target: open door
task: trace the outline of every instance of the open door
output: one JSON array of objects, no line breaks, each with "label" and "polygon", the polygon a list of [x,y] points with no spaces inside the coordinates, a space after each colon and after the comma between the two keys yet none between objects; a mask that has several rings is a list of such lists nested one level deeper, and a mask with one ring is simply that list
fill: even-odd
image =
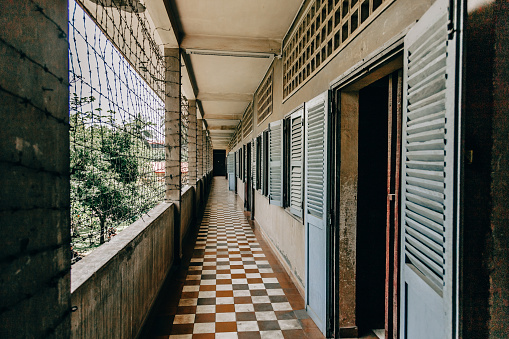
[{"label": "open door", "polygon": [[306,309],[310,316],[324,335],[328,336],[328,323],[330,295],[328,282],[329,270],[329,187],[328,145],[329,127],[329,93],[327,92],[306,103],[305,110],[305,203],[304,217],[306,240],[306,291],[305,295]]},{"label": "open door", "polygon": [[403,78],[404,82],[402,146],[401,218],[402,222],[401,261],[401,338],[415,339],[428,338],[457,338],[457,288],[459,213],[460,154],[460,107],[459,103],[461,90],[461,54],[460,45],[462,26],[462,9],[455,0],[438,0],[409,32],[404,41],[405,58]]}]

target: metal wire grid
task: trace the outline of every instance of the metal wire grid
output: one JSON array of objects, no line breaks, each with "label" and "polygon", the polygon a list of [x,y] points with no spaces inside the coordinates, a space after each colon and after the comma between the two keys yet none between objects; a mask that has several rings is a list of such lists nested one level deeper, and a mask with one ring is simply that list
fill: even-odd
[{"label": "metal wire grid", "polygon": [[187,99],[183,95],[181,98],[181,182],[182,186],[189,185],[189,174],[188,151],[189,150],[188,143],[189,115],[189,104]]},{"label": "metal wire grid", "polygon": [[73,251],[73,261],[79,260],[81,256],[107,240],[146,213],[165,197],[164,105],[164,60],[157,45],[149,33],[143,14],[127,8],[95,6],[95,14],[81,3],[70,0],[69,5],[69,52],[71,171],[71,231]]}]

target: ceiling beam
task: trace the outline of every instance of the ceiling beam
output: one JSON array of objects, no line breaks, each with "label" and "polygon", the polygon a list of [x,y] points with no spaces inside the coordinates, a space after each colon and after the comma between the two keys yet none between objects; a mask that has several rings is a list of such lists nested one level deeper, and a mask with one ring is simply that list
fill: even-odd
[{"label": "ceiling beam", "polygon": [[244,102],[251,102],[253,99],[253,94],[251,93],[201,93],[201,91],[198,95],[198,99],[202,101],[223,101]]},{"label": "ceiling beam", "polygon": [[209,126],[210,128],[210,124],[220,125],[221,124],[236,126],[238,125],[238,120],[230,119],[210,119],[206,117],[205,119],[209,122]]},{"label": "ceiling beam", "polygon": [[281,39],[252,38],[248,37],[229,37],[219,36],[197,35],[189,35],[185,34],[182,38],[180,46],[188,52],[191,50],[201,50],[211,52],[231,52],[239,56],[243,56],[242,53],[254,54],[250,57],[257,57],[256,54],[265,55],[279,55],[281,50]]},{"label": "ceiling beam", "polygon": [[209,126],[209,130],[211,131],[216,130],[235,130],[236,126],[229,125],[227,126]]},{"label": "ceiling beam", "polygon": [[242,114],[207,114],[209,115],[204,115],[204,118],[208,120],[241,120],[242,116]]}]

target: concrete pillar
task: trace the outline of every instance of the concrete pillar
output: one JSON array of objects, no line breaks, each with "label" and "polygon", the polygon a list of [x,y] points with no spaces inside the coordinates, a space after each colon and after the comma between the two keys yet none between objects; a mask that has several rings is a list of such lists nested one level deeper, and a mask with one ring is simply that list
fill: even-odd
[{"label": "concrete pillar", "polygon": [[198,179],[202,178],[204,174],[204,166],[203,162],[204,158],[203,137],[203,120],[198,118],[197,123],[197,171]]},{"label": "concrete pillar", "polygon": [[0,338],[69,338],[71,325],[70,271],[71,261],[70,241],[69,116],[68,55],[68,38],[67,0],[0,1],[0,48],[0,119],[2,126],[0,141],[0,260]]},{"label": "concrete pillar", "polygon": [[196,187],[197,177],[197,151],[196,147],[197,137],[197,117],[196,100],[189,100],[189,111],[188,141],[188,155],[189,185]]},{"label": "concrete pillar", "polygon": [[166,161],[165,168],[166,172],[165,176],[166,190],[165,197],[166,201],[175,205],[175,223],[174,227],[175,231],[175,259],[178,261],[181,256],[180,235],[180,213],[181,191],[181,83],[181,76],[180,53],[179,48],[165,48],[164,55],[166,68],[165,109],[165,141]]}]

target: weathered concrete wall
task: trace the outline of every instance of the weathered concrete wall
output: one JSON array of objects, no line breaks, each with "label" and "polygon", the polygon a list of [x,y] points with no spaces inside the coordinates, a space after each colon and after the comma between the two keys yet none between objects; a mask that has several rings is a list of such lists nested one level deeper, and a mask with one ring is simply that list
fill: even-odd
[{"label": "weathered concrete wall", "polygon": [[[175,204],[161,203],[139,220],[121,232],[109,242],[103,245],[72,267],[72,306],[78,307],[72,314],[72,338],[133,338],[137,336],[174,262],[174,238]],[[204,206],[204,202],[195,192],[194,187],[188,186],[183,190],[180,219],[181,229],[180,240],[184,239],[194,222],[199,208]],[[197,181],[197,188],[202,191],[207,187],[207,176]]]},{"label": "weathered concrete wall", "polygon": [[493,118],[493,142],[491,166],[492,170],[491,192],[492,196],[491,225],[491,239],[492,253],[489,265],[490,271],[490,297],[489,302],[491,306],[490,313],[490,338],[500,338],[509,336],[509,206],[509,3],[504,0],[497,0],[496,5],[495,47],[493,82],[494,113]]},{"label": "weathered concrete wall", "polygon": [[256,191],[255,194],[255,220],[260,226],[263,233],[268,239],[271,246],[290,276],[292,277],[296,286],[303,296],[305,285],[305,229],[302,221],[293,217],[286,210],[274,205],[270,205],[267,198]]},{"label": "weathered concrete wall", "polygon": [[466,29],[467,40],[465,114],[465,150],[473,153],[472,162],[467,161],[464,166],[462,252],[460,267],[460,324],[462,338],[506,338],[509,334],[509,234],[509,84],[509,6],[505,0],[489,5],[480,7],[469,13]]},{"label": "weathered concrete wall", "polygon": [[340,184],[339,239],[339,293],[340,297],[339,308],[339,324],[341,328],[356,327],[356,264],[357,216],[358,161],[358,135],[359,117],[358,102],[359,96],[358,92],[348,93],[344,91],[341,95],[341,155]]},{"label": "weathered concrete wall", "polygon": [[72,306],[78,308],[72,314],[72,338],[133,338],[137,335],[174,260],[174,204],[161,203],[143,217],[121,232],[109,242],[103,245],[72,267]]},{"label": "weathered concrete wall", "polygon": [[18,1],[2,1],[0,7],[0,120],[2,127],[0,143],[0,338],[65,338],[69,336],[70,322],[70,234],[68,89],[67,0],[38,0],[36,5],[33,1],[22,0]]}]

